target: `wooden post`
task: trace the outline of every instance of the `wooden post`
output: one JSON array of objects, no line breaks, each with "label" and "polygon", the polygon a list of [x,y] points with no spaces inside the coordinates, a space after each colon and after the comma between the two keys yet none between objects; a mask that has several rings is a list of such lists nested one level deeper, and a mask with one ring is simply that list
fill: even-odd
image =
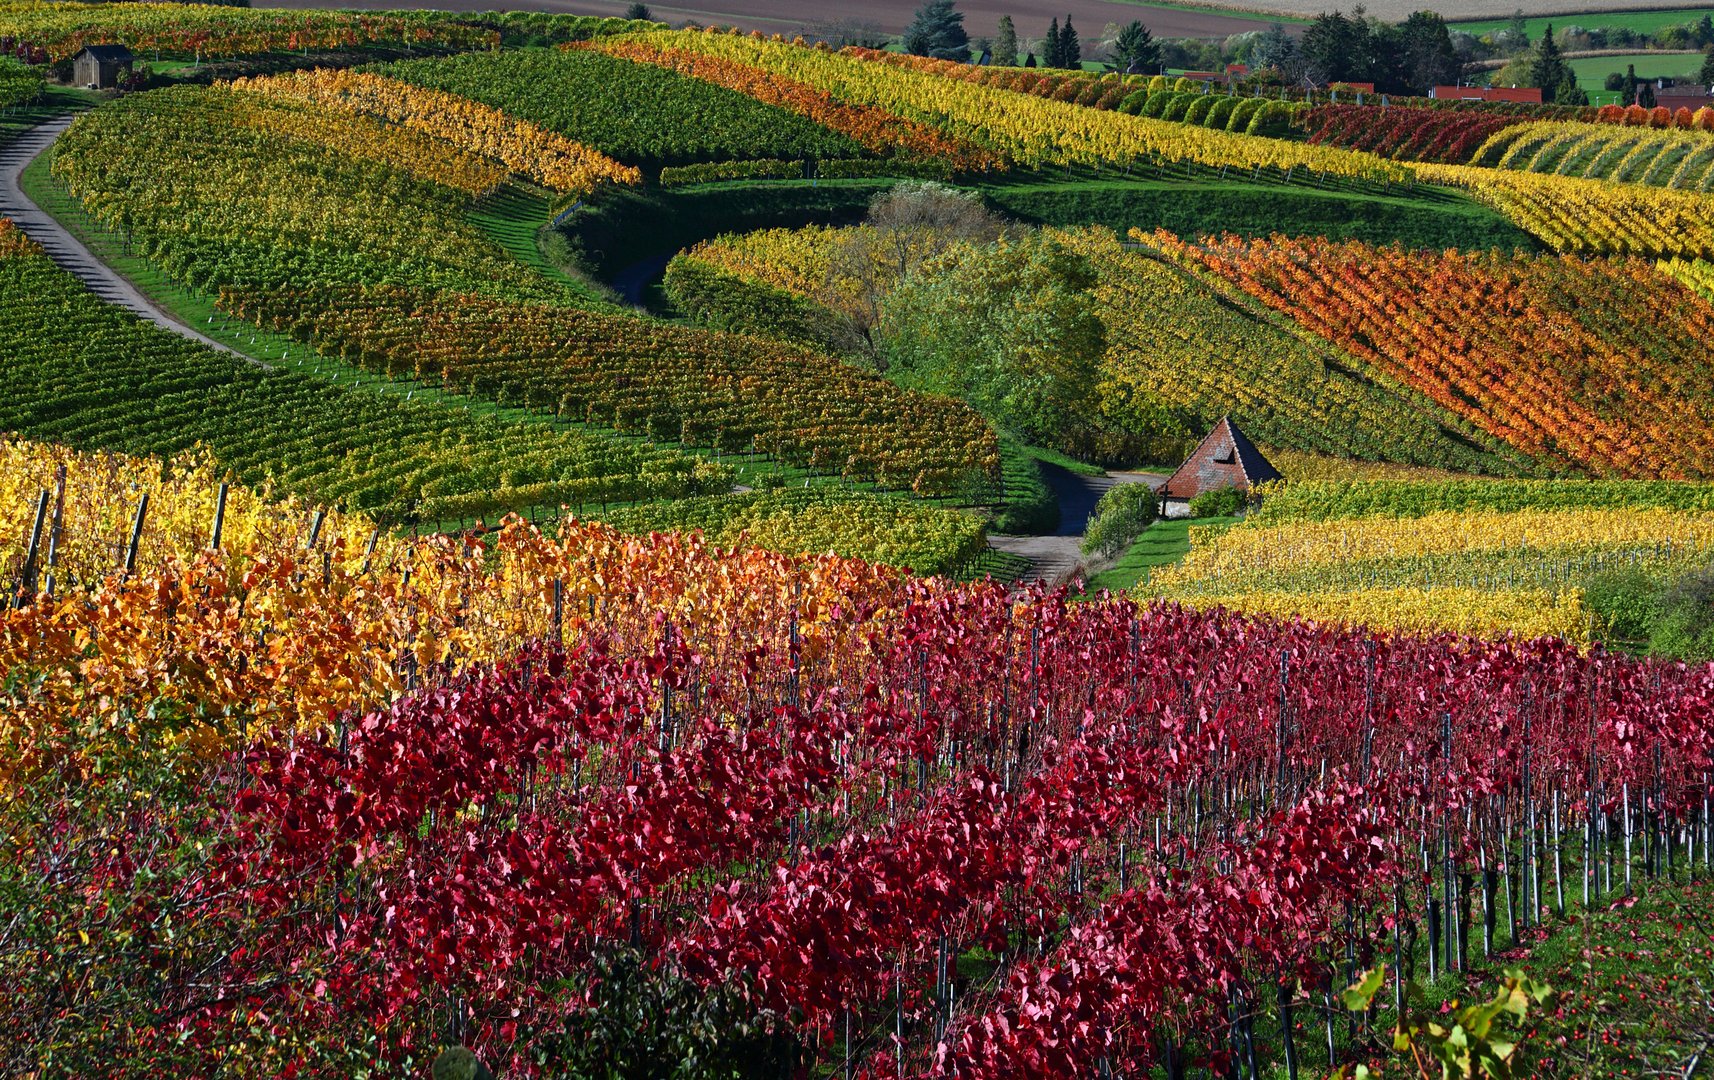
[{"label": "wooden post", "polygon": [[133,523],[125,555],[123,571],[127,577],[134,572],[140,539],[146,517],[149,500],[148,492],[144,491],[140,497]]},{"label": "wooden post", "polygon": [[309,534],[304,545],[305,550],[314,550],[319,540],[319,535],[327,512],[323,509],[317,509],[312,516]]},{"label": "wooden post", "polygon": [[210,549],[215,552],[220,550],[229,486],[227,482],[221,482],[218,487],[217,500],[211,534]]},{"label": "wooden post", "polygon": [[1564,916],[1565,908],[1562,869],[1562,836],[1560,824],[1560,790],[1556,787],[1553,793],[1551,812],[1551,819],[1556,900],[1556,914],[1560,917]]},{"label": "wooden post", "polygon": [[374,552],[377,546],[381,528],[377,524],[366,546],[364,557],[360,572],[361,576],[367,576],[370,571]]},{"label": "wooden post", "polygon": [[1298,1066],[1293,1027],[1292,1004],[1293,996],[1291,982],[1283,977],[1278,980],[1276,991],[1276,998],[1280,1021],[1280,1036],[1289,1080],[1298,1080]]},{"label": "wooden post", "polygon": [[55,587],[55,570],[58,564],[59,546],[63,528],[63,517],[67,472],[64,462],[56,468],[55,499],[54,511],[48,537],[47,572],[44,582],[44,594],[51,598]]},{"label": "wooden post", "polygon": [[40,492],[28,542],[26,557],[21,568],[12,606],[21,609],[32,598],[36,564],[42,532],[45,523],[50,493],[45,489]]}]

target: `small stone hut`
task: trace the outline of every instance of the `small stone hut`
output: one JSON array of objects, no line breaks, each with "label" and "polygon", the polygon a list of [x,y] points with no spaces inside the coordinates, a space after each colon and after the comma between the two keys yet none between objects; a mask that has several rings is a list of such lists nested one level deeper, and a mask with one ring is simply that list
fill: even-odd
[{"label": "small stone hut", "polygon": [[1164,517],[1184,517],[1189,515],[1189,501],[1199,495],[1224,488],[1233,488],[1247,492],[1259,484],[1284,478],[1229,417],[1223,417],[1186,460],[1159,489]]},{"label": "small stone hut", "polygon": [[72,58],[75,85],[86,88],[104,90],[117,88],[123,75],[133,69],[134,57],[130,50],[121,45],[91,45],[83,48]]}]

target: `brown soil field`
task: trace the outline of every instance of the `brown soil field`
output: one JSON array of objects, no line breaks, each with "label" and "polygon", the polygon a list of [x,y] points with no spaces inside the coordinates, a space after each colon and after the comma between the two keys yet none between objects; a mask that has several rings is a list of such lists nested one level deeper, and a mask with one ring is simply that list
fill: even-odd
[{"label": "brown soil field", "polygon": [[[1000,16],[1011,15],[1022,40],[1043,37],[1051,19],[1071,16],[1086,47],[1086,54],[1108,24],[1122,24],[1140,18],[1156,37],[1222,37],[1266,28],[1267,15],[1245,16],[1101,0],[963,0],[958,4],[971,37],[992,37]],[[902,32],[922,0],[867,0],[859,4],[832,3],[823,0],[690,0],[686,3],[648,3],[654,18],[676,26],[687,20],[789,34],[813,24],[849,20],[871,24],[888,33]],[[421,8],[467,11],[502,9],[549,11],[618,17],[628,4],[613,0],[336,0],[266,0],[266,6],[300,8],[333,6],[368,9]],[[1282,6],[1271,0],[1267,7]]]}]

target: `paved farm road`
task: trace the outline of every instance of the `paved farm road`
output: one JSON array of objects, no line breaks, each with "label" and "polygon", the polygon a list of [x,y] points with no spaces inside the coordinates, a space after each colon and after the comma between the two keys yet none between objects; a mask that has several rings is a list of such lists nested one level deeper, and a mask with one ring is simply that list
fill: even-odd
[{"label": "paved farm road", "polygon": [[1121,484],[1145,482],[1156,488],[1167,479],[1164,474],[1140,473],[1112,473],[1097,477],[1081,475],[1058,466],[1044,463],[1043,471],[1060,505],[1060,525],[1056,534],[1045,536],[992,535],[989,542],[992,548],[1029,559],[1032,567],[1024,576],[1025,581],[1040,580],[1057,585],[1075,572],[1082,562],[1080,544],[1096,502],[1108,490]]},{"label": "paved farm road", "polygon": [[0,149],[0,217],[10,218],[32,239],[43,247],[56,264],[79,278],[97,296],[173,332],[234,356],[242,355],[190,328],[155,306],[125,278],[102,261],[22,192],[20,184],[21,172],[69,127],[74,117],[64,116],[45,122]]}]

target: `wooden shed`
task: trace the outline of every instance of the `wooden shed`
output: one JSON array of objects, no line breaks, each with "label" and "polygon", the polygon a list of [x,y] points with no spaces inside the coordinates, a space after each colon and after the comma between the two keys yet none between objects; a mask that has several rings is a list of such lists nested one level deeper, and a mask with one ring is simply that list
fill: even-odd
[{"label": "wooden shed", "polygon": [[1232,487],[1247,492],[1260,483],[1283,479],[1282,475],[1228,417],[1223,417],[1186,460],[1159,489],[1165,517],[1188,517],[1188,502],[1200,494]]},{"label": "wooden shed", "polygon": [[105,90],[117,88],[123,75],[131,70],[134,63],[134,55],[123,45],[92,45],[82,48],[73,58],[74,84],[84,88]]}]

